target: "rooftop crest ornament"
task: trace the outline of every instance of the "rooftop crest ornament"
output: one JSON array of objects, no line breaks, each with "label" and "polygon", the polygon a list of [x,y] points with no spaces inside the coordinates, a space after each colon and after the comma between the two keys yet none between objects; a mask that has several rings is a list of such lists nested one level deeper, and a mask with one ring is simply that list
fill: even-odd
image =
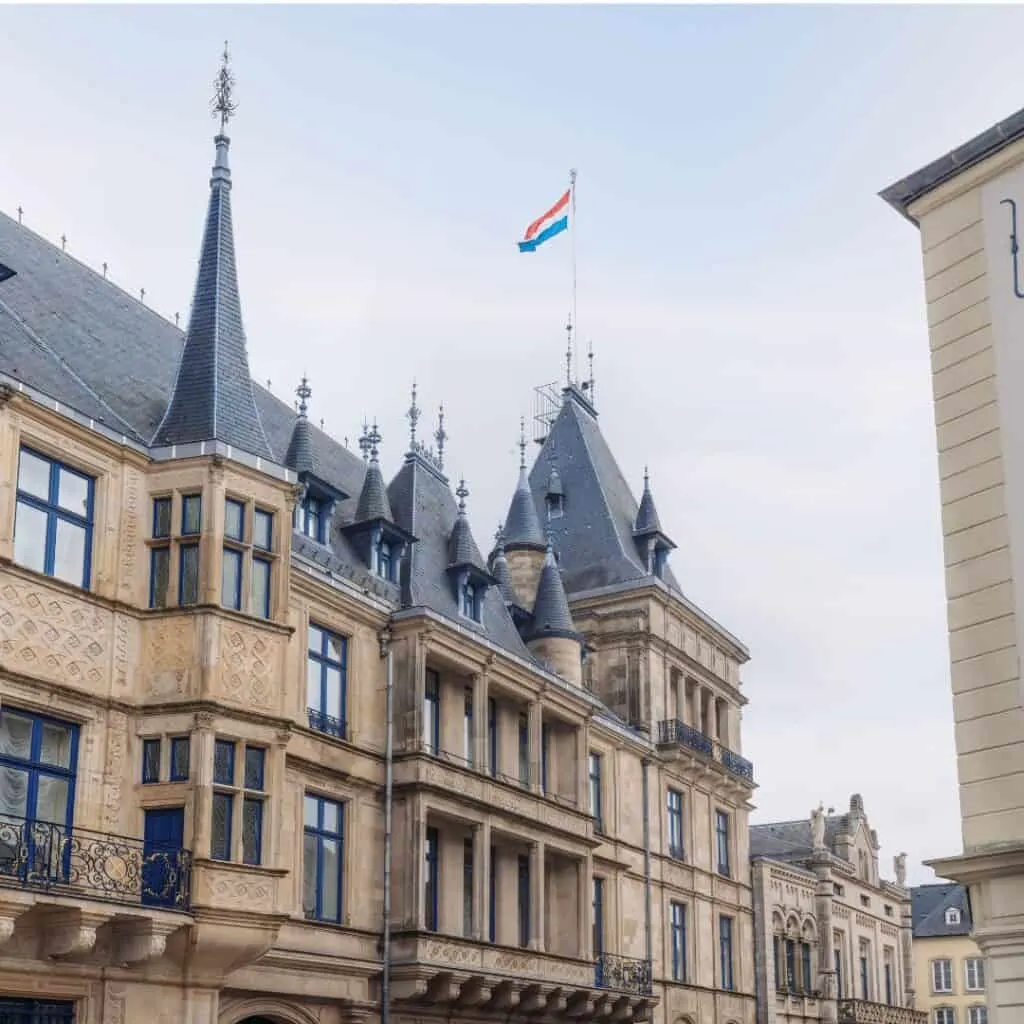
[{"label": "rooftop crest ornament", "polygon": [[220,118],[220,132],[222,136],[226,131],[227,123],[236,113],[238,105],[232,98],[236,80],[230,69],[230,55],[227,41],[225,41],[221,67],[214,81],[214,96],[211,102],[211,116]]}]

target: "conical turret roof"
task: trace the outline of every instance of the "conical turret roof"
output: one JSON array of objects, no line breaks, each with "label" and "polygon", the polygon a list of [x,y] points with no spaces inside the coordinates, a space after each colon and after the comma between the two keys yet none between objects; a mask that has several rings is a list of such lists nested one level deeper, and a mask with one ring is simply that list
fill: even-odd
[{"label": "conical turret roof", "polygon": [[547,636],[560,636],[578,639],[579,635],[574,626],[560,572],[549,542],[539,578],[529,634],[529,639],[535,639]]},{"label": "conical turret roof", "polygon": [[635,522],[634,531],[637,535],[661,532],[660,522],[650,487],[648,472],[645,467],[644,478],[644,487],[641,500]]}]

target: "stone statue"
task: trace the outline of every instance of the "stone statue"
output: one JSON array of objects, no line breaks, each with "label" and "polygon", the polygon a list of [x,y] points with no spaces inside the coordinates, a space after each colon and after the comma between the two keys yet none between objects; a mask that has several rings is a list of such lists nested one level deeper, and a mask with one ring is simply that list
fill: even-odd
[{"label": "stone statue", "polygon": [[815,851],[821,850],[825,848],[825,815],[823,803],[819,803],[819,807],[811,811],[811,819],[812,844]]},{"label": "stone statue", "polygon": [[896,876],[897,884],[901,886],[905,886],[906,880],[906,862],[907,854],[902,852],[894,857],[894,868]]}]

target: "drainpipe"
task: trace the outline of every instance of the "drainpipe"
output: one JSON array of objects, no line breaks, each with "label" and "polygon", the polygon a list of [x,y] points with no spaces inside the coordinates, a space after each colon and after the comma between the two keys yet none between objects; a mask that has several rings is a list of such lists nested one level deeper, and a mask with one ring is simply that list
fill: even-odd
[{"label": "drainpipe", "polygon": [[649,780],[648,776],[650,763],[646,758],[642,760],[643,837],[644,847],[645,901],[645,955],[651,980],[653,981],[653,964],[651,922],[652,915],[651,904],[651,855],[649,805]]},{"label": "drainpipe", "polygon": [[380,1024],[389,1024],[391,947],[391,877],[393,778],[393,660],[391,623],[379,634],[380,654],[386,663],[385,715],[386,719],[385,750],[384,864],[383,875],[382,970]]}]

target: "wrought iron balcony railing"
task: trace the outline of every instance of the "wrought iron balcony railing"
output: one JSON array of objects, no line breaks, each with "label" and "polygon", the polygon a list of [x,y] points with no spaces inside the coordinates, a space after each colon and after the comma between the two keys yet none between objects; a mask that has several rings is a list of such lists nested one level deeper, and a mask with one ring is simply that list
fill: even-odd
[{"label": "wrought iron balcony railing", "polygon": [[753,763],[725,747],[702,732],[677,719],[669,719],[658,721],[657,740],[659,745],[686,747],[719,762],[727,771],[753,783],[754,768]]},{"label": "wrought iron balcony railing", "polygon": [[346,733],[347,729],[345,721],[329,715],[313,708],[307,708],[309,727],[314,730],[342,739],[346,739]]},{"label": "wrought iron balcony railing", "polygon": [[652,973],[650,961],[611,954],[603,953],[598,956],[595,965],[595,987],[609,989],[639,995],[650,995],[652,991]]},{"label": "wrought iron balcony railing", "polygon": [[191,854],[189,850],[148,848],[143,840],[3,815],[0,819],[0,884],[67,894],[79,894],[123,904],[152,906],[180,911],[189,910],[191,881]]}]

